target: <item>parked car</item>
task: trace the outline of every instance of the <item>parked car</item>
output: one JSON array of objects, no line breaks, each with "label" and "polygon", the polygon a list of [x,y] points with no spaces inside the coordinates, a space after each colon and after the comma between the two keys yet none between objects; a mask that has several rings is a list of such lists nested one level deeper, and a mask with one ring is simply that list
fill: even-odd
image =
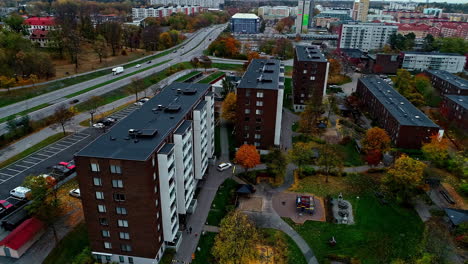
[{"label": "parked car", "polygon": [[81,197],[80,193],[80,189],[76,188],[78,189],[74,189],[70,190],[69,195],[74,197],[79,198]]},{"label": "parked car", "polygon": [[14,197],[16,197],[22,199],[26,199],[31,190],[29,188],[21,186],[19,186],[10,191],[10,195]]},{"label": "parked car", "polygon": [[64,162],[59,162],[58,165],[64,166],[69,169],[73,172],[76,170],[76,166],[74,162],[74,160],[70,160],[72,161]]},{"label": "parked car", "polygon": [[109,126],[113,124],[116,120],[112,118],[107,118],[103,120],[99,123],[103,123],[105,126]]},{"label": "parked car", "polygon": [[133,104],[136,106],[141,106],[145,103],[138,101]]},{"label": "parked car", "polygon": [[228,169],[233,166],[232,165],[231,163],[222,163],[217,166],[218,171],[223,171]]},{"label": "parked car", "polygon": [[139,68],[142,66],[139,64],[138,64],[134,67]]},{"label": "parked car", "polygon": [[94,126],[92,127],[97,128],[103,128],[106,126],[102,123],[96,123],[92,125]]},{"label": "parked car", "polygon": [[138,101],[145,103],[150,100],[149,98],[145,97],[143,98],[142,98]]},{"label": "parked car", "polygon": [[79,100],[77,99],[73,99],[75,100],[70,101],[70,104],[75,104],[79,102]]},{"label": "parked car", "polygon": [[14,212],[10,214],[2,220],[2,226],[5,230],[9,231],[13,231],[19,225],[30,217],[28,212],[25,207],[28,205],[24,204]]},{"label": "parked car", "polygon": [[149,64],[153,62],[150,60],[146,63]]},{"label": "parked car", "polygon": [[174,50],[173,53],[177,53],[177,50]]}]

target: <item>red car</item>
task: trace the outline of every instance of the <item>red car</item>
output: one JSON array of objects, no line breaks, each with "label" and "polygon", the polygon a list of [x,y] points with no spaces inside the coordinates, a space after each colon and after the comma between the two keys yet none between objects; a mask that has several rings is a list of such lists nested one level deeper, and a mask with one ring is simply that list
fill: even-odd
[{"label": "red car", "polygon": [[61,165],[72,171],[75,171],[76,165],[75,166],[74,161],[69,161],[71,162],[59,162],[59,165]]},{"label": "red car", "polygon": [[13,207],[13,204],[12,204],[5,200],[0,200],[0,206],[5,209],[9,209]]}]

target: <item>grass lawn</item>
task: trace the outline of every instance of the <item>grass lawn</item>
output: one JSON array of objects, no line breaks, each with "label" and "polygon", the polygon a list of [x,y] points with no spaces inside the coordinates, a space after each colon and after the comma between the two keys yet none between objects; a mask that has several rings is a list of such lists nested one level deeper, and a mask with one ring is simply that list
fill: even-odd
[{"label": "grass lawn", "polygon": [[293,239],[281,231],[274,229],[266,228],[268,229],[261,229],[261,230],[264,234],[268,243],[275,245],[276,241],[278,237],[283,240],[284,240],[287,245],[287,262],[285,263],[292,264],[307,264],[306,260],[300,249],[297,245],[293,240]]},{"label": "grass lawn", "polygon": [[218,63],[212,63],[211,67],[213,68],[217,68],[221,70],[241,71],[243,70],[243,65],[241,64],[236,64]]},{"label": "grass lawn", "polygon": [[175,82],[182,82],[200,73],[200,71],[194,71],[192,72],[187,74],[175,80]]},{"label": "grass lawn", "polygon": [[47,138],[40,142],[34,145],[20,153],[0,163],[0,168],[6,167],[7,166],[43,148],[53,143],[66,136],[61,132]]},{"label": "grass lawn", "polygon": [[174,249],[166,249],[162,258],[161,259],[160,264],[170,264],[174,263],[172,261],[176,253]]},{"label": "grass lawn", "polygon": [[293,66],[285,66],[285,76],[292,76]]},{"label": "grass lawn", "polygon": [[0,118],[0,123],[6,122],[6,121],[14,118],[20,116],[24,116],[30,113],[41,109],[46,107],[50,105],[51,104],[45,103],[44,103],[28,109],[17,113],[13,115],[8,116],[3,118]]},{"label": "grass lawn", "polygon": [[85,247],[89,246],[88,239],[88,232],[85,224],[81,223],[75,227],[72,231],[63,238],[47,257],[42,264],[58,264],[56,263],[67,264],[72,263],[74,257],[82,252]]},{"label": "grass lawn", "polygon": [[216,72],[199,81],[198,83],[206,83],[204,84],[210,83],[224,75],[226,74],[223,72]]},{"label": "grass lawn", "polygon": [[222,185],[220,186],[212,203],[211,208],[208,215],[207,220],[208,225],[219,226],[220,222],[231,209],[234,209],[234,205],[235,193],[238,183],[231,179],[226,179]]},{"label": "grass lawn", "polygon": [[293,111],[292,92],[292,78],[285,78],[285,85],[283,101],[283,107],[287,108]]},{"label": "grass lawn", "polygon": [[364,165],[364,163],[359,153],[356,149],[354,140],[344,145],[338,144],[336,144],[336,145],[339,151],[343,154],[344,160],[344,164],[346,167],[359,166]]},{"label": "grass lawn", "polygon": [[211,250],[214,244],[216,233],[210,232],[206,232],[205,235],[201,235],[200,239],[197,246],[198,247],[200,248],[200,251],[196,251],[195,254],[195,259],[190,263],[195,264],[215,264],[214,258],[211,253]]},{"label": "grass lawn", "polygon": [[[394,205],[381,205],[374,196],[368,195],[363,195],[358,199],[351,197],[344,197],[352,202],[356,223],[353,225],[339,225],[326,222],[319,222],[307,221],[302,225],[295,225],[290,219],[285,219],[306,241],[314,251],[320,263],[324,262],[327,255],[343,255],[360,259],[363,264],[372,263],[390,263],[394,258],[410,259],[418,253],[424,227],[420,219],[412,209],[407,209]],[[337,242],[336,247],[330,247],[327,242],[331,239],[333,235]]]}]

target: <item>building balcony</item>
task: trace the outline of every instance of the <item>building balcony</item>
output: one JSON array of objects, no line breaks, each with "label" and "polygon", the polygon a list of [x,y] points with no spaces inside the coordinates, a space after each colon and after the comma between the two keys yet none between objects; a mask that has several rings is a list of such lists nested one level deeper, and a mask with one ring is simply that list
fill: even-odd
[{"label": "building balcony", "polygon": [[180,231],[178,231],[175,236],[174,240],[170,242],[166,242],[166,246],[169,248],[171,248],[177,251],[179,248],[182,241],[182,232]]}]

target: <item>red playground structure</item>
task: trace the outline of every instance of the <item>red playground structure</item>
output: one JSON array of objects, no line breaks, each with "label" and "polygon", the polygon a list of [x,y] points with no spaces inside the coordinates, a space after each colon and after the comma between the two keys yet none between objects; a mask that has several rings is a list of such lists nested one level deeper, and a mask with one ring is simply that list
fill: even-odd
[{"label": "red playground structure", "polygon": [[296,201],[296,207],[298,212],[302,213],[307,212],[305,213],[313,214],[315,209],[315,201],[313,196],[297,196]]}]

